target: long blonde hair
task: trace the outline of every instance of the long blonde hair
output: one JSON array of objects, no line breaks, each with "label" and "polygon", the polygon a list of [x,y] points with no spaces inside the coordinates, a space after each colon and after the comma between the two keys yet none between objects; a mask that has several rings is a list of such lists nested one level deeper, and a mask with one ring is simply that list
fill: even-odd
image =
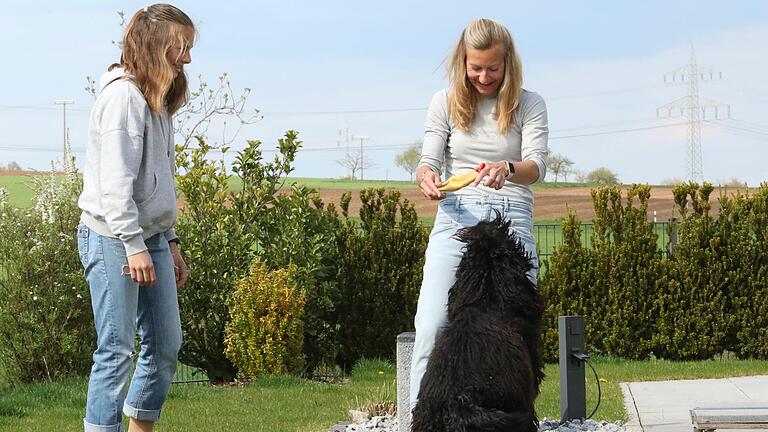
[{"label": "long blonde hair", "polygon": [[168,62],[166,54],[177,42],[181,43],[182,53],[194,42],[185,40],[183,33],[185,28],[196,29],[191,20],[183,11],[169,4],[154,4],[136,12],[127,25],[124,36],[122,48],[121,65],[132,78],[142,92],[148,104],[153,111],[160,113],[166,112],[172,114],[185,105],[189,97],[187,77],[183,71],[177,74],[173,66]]},{"label": "long blonde hair", "polygon": [[450,91],[448,97],[448,112],[457,127],[468,132],[475,118],[477,102],[481,98],[477,91],[468,79],[466,66],[467,56],[467,48],[484,50],[499,46],[503,49],[505,56],[505,71],[502,83],[498,91],[496,106],[497,132],[502,135],[507,132],[513,120],[514,112],[518,105],[523,79],[521,61],[516,51],[512,37],[508,30],[498,22],[490,19],[479,19],[471,22],[467,25],[452,52],[448,66],[448,75],[450,83]]}]

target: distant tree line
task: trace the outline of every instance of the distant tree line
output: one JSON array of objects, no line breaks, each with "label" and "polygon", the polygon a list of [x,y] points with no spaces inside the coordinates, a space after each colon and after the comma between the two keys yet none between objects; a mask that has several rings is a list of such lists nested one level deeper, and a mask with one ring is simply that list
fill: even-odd
[{"label": "distant tree line", "polygon": [[0,170],[11,171],[21,171],[22,169],[20,165],[15,161],[11,161],[6,165],[0,165]]}]

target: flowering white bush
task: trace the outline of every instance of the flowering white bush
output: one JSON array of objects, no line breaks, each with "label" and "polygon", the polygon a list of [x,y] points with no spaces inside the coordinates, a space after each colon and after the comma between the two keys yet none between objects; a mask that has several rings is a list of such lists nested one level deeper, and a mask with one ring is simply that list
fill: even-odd
[{"label": "flowering white bush", "polygon": [[31,209],[19,209],[8,205],[6,192],[0,189],[0,341],[0,366],[7,380],[19,383],[54,379],[66,376],[87,374],[91,363],[91,353],[95,344],[89,291],[82,274],[83,270],[78,256],[76,230],[80,214],[76,203],[83,185],[70,156],[64,174],[53,171],[49,175],[33,178],[33,188],[36,194],[36,206]]}]

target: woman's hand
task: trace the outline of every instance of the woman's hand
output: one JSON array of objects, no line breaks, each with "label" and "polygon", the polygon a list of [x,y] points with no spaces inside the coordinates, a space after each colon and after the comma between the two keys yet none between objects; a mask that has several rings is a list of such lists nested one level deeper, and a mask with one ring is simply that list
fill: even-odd
[{"label": "woman's hand", "polygon": [[445,193],[437,189],[443,184],[440,180],[440,176],[427,167],[422,165],[416,172],[417,177],[417,182],[424,196],[434,200],[444,199]]},{"label": "woman's hand", "polygon": [[142,286],[154,287],[156,285],[157,279],[152,259],[148,251],[144,251],[127,257],[130,275],[132,280]]},{"label": "woman's hand", "polygon": [[507,162],[503,161],[499,161],[497,162],[488,162],[478,173],[477,177],[473,183],[474,186],[479,185],[482,180],[484,186],[498,190],[502,188],[506,182],[506,180],[510,173],[507,167]]},{"label": "woman's hand", "polygon": [[186,283],[188,276],[189,271],[187,266],[180,253],[177,242],[170,242],[169,245],[173,259],[175,276],[176,284],[177,288],[182,287]]}]

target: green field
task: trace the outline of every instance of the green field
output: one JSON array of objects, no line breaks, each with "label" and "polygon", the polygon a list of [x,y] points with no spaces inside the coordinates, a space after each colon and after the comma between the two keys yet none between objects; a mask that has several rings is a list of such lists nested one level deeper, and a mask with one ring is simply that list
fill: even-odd
[{"label": "green field", "polygon": [[[283,187],[289,187],[293,182],[317,189],[358,190],[369,188],[415,189],[417,185],[412,181],[380,180],[367,180],[363,181],[355,180],[329,179],[294,177],[287,177]],[[33,205],[34,196],[33,191],[30,187],[31,179],[29,175],[0,175],[0,188],[6,188],[9,194],[9,203],[14,206],[21,207],[29,207]],[[570,183],[539,183],[532,186],[533,190],[556,188],[581,187],[587,185]],[[230,180],[230,190],[238,190],[243,186],[239,177],[232,176]],[[43,173],[39,175],[47,175]]]},{"label": "green field", "polygon": [[32,180],[30,176],[22,175],[0,175],[0,188],[5,188],[8,193],[8,201],[10,205],[17,207],[31,207],[34,203],[34,193],[31,187],[32,183]]},{"label": "green field", "polygon": [[[367,361],[358,366],[345,384],[318,383],[288,376],[267,377],[246,385],[213,387],[206,384],[174,384],[163,412],[163,418],[156,428],[157,432],[207,431],[212,432],[253,431],[326,431],[333,425],[346,418],[347,410],[361,407],[369,402],[396,401],[396,367],[389,362]],[[0,432],[81,431],[86,395],[86,379],[71,379],[60,382],[0,388]],[[619,384],[623,382],[727,377],[764,374],[768,367],[768,361],[715,360],[698,362],[632,361],[596,357],[593,363],[601,379],[602,401],[593,419],[611,421],[627,419]],[[555,364],[546,365],[546,376],[536,406],[540,417],[559,418],[559,367]],[[593,375],[587,370],[587,413],[592,412],[597,402],[597,388]]]}]

